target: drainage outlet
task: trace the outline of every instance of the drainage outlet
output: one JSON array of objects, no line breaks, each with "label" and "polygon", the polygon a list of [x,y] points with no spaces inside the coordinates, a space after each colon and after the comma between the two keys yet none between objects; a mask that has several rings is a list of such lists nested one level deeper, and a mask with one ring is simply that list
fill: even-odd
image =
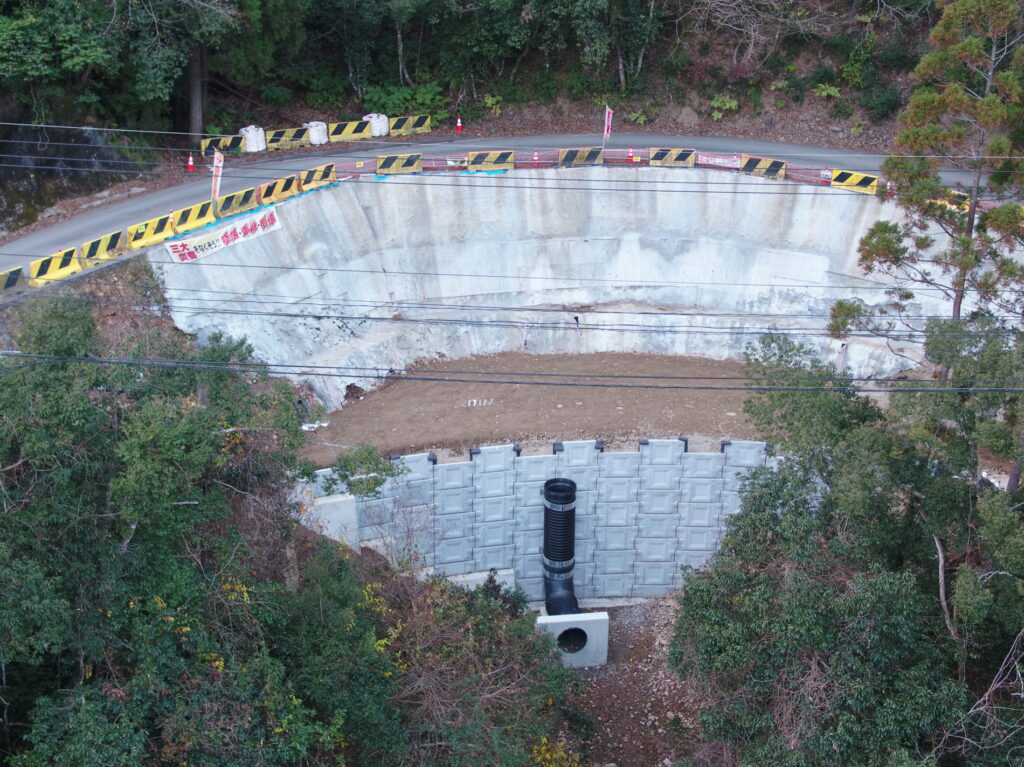
[{"label": "drainage outlet", "polygon": [[551,633],[560,652],[563,665],[569,667],[587,667],[604,665],[607,661],[608,651],[609,617],[607,612],[538,616],[536,625],[537,630]]}]

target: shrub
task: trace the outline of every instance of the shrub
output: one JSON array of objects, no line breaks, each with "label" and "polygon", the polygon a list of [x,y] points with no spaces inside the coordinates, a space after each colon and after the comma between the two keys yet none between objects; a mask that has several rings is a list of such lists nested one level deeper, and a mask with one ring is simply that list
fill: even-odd
[{"label": "shrub", "polygon": [[834,68],[824,63],[819,63],[809,78],[810,82],[816,86],[823,84],[832,85],[837,83],[839,78],[838,74]]},{"label": "shrub", "polygon": [[878,122],[889,118],[898,111],[902,103],[900,95],[896,87],[892,85],[875,83],[864,93],[859,102],[873,122]]}]

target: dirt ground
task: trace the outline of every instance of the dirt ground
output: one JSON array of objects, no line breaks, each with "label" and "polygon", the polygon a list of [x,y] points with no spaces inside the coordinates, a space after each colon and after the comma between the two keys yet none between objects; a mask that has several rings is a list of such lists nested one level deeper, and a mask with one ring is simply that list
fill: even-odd
[{"label": "dirt ground", "polygon": [[[522,353],[503,353],[455,360],[430,360],[407,370],[403,380],[391,380],[379,388],[350,399],[344,408],[323,418],[329,425],[310,433],[303,456],[321,466],[329,465],[340,447],[369,444],[385,453],[408,454],[433,450],[441,461],[465,460],[469,448],[481,445],[519,443],[525,454],[549,453],[552,440],[605,439],[609,450],[636,450],[638,438],[691,437],[689,451],[717,451],[724,438],[748,439],[757,437],[741,409],[746,396],[740,363],[697,358],[623,353],[536,356]],[[735,390],[717,391],[689,388],[618,388],[628,386],[674,387],[731,386]],[[418,380],[427,378],[460,380]]]}]

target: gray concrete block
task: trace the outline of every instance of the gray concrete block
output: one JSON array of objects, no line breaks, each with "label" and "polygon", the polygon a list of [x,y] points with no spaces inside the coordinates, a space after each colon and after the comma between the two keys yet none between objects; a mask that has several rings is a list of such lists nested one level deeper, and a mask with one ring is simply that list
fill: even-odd
[{"label": "gray concrete block", "polygon": [[473,510],[477,517],[477,522],[495,522],[510,521],[514,519],[516,506],[514,496],[505,496],[490,498],[476,498],[473,503]]},{"label": "gray concrete block", "polygon": [[515,511],[515,516],[516,528],[521,531],[532,530],[543,530],[544,509],[542,505],[533,507],[517,507]]},{"label": "gray concrete block", "polygon": [[543,481],[523,481],[517,480],[514,485],[514,495],[517,506],[531,506],[543,504]]},{"label": "gray concrete block", "polygon": [[640,468],[641,490],[666,490],[677,491],[682,475],[682,467],[675,465],[645,465]]},{"label": "gray concrete block", "polygon": [[304,525],[334,540],[342,542],[354,547],[358,547],[360,540],[356,499],[348,493],[317,497],[307,506],[307,511],[299,517],[299,521]]},{"label": "gray concrete block", "polygon": [[596,514],[596,505],[599,495],[596,491],[577,491],[575,509],[577,516],[583,515]]},{"label": "gray concrete block", "polygon": [[471,459],[474,466],[474,471],[477,475],[490,472],[505,472],[514,470],[517,452],[515,446],[511,445],[479,447],[471,450]]},{"label": "gray concrete block", "polygon": [[631,550],[625,551],[611,551],[599,552],[595,553],[596,574],[610,575],[611,574],[624,574],[633,573],[635,561],[635,551]]},{"label": "gray concrete block", "polygon": [[546,455],[544,456],[527,456],[517,458],[515,462],[516,482],[543,482],[549,479],[558,477],[559,459],[557,455]]},{"label": "gray concrete block", "polygon": [[517,552],[513,557],[513,569],[516,575],[517,582],[526,579],[534,578],[543,579],[543,574],[542,560],[540,554],[533,554],[523,555]]},{"label": "gray concrete block", "polygon": [[634,478],[638,476],[640,464],[640,452],[600,452],[597,460],[599,472],[599,477],[612,478]]},{"label": "gray concrete block", "polygon": [[473,560],[478,570],[500,569],[511,568],[515,551],[515,546],[511,543],[507,545],[503,545],[487,547],[478,547],[474,549],[474,555]]},{"label": "gray concrete block", "polygon": [[474,462],[460,462],[448,464],[439,464],[434,467],[434,475],[435,489],[444,490],[473,486]]},{"label": "gray concrete block", "polygon": [[543,543],[543,530],[527,530],[523,531],[517,529],[514,535],[517,556],[521,556],[540,553]]},{"label": "gray concrete block", "polygon": [[559,459],[559,467],[575,467],[592,466],[596,468],[600,452],[599,447],[603,447],[603,442],[599,445],[598,441],[591,440],[572,441],[557,443],[562,449],[556,453]]},{"label": "gray concrete block", "polygon": [[475,490],[471,487],[435,490],[435,502],[437,513],[441,515],[472,512],[475,495]]},{"label": "gray concrete block", "polygon": [[575,536],[577,540],[582,539],[593,539],[596,535],[595,531],[598,524],[599,520],[596,514],[585,514],[577,513],[575,520]]},{"label": "gray concrete block", "polygon": [[727,456],[722,454],[706,453],[693,453],[682,456],[682,462],[683,476],[687,478],[722,478]]},{"label": "gray concrete block", "polygon": [[596,490],[602,502],[613,503],[629,503],[638,501],[638,494],[640,487],[640,478],[599,477],[596,482]]},{"label": "gray concrete block", "polygon": [[638,532],[638,526],[613,527],[601,526],[596,527],[596,537],[598,550],[613,551],[630,550],[634,548]]},{"label": "gray concrete block", "polygon": [[720,479],[683,479],[681,485],[681,500],[685,503],[719,503],[724,481]]},{"label": "gray concrete block", "polygon": [[477,547],[514,546],[515,542],[514,536],[515,528],[514,521],[498,522],[476,523],[473,527]]},{"label": "gray concrete block", "polygon": [[544,600],[544,585],[543,578],[519,578],[517,575],[516,585],[523,590],[530,602],[538,602]]},{"label": "gray concrete block", "polygon": [[727,466],[734,467],[757,467],[764,466],[766,457],[765,442],[732,440],[723,442],[722,450],[726,457]]},{"label": "gray concrete block", "polygon": [[476,515],[471,512],[456,514],[440,515],[435,518],[435,534],[439,540],[470,537],[474,535],[473,526],[476,521]]},{"label": "gray concrete block", "polygon": [[401,479],[408,481],[412,481],[433,480],[433,475],[434,465],[436,462],[436,457],[431,453],[422,453],[403,456],[396,461],[404,468]]},{"label": "gray concrete block", "polygon": [[592,585],[597,566],[591,562],[577,562],[573,570],[574,588],[588,588]]},{"label": "gray concrete block", "polygon": [[[477,571],[462,575],[451,577],[450,580],[453,584],[471,591],[476,589],[485,584],[491,575],[491,571]],[[503,588],[509,589],[515,587],[515,579],[513,569],[505,569],[494,572],[494,577],[497,584]]]},{"label": "gray concrete block", "polygon": [[578,536],[574,543],[574,549],[575,559],[578,567],[583,564],[593,563],[595,558],[595,553],[597,548],[596,539],[590,538],[581,538]]},{"label": "gray concrete block", "polygon": [[714,552],[687,551],[681,553],[678,557],[678,561],[680,565],[687,565],[695,568],[699,568],[709,561]]},{"label": "gray concrete block", "polygon": [[[459,562],[472,562],[474,558],[473,552],[474,546],[474,537],[451,539],[438,541],[435,550],[435,566],[448,565]],[[468,572],[472,570],[464,570],[461,572]]]},{"label": "gray concrete block", "polygon": [[637,514],[638,538],[659,538],[675,540],[679,520],[675,515],[647,514]]},{"label": "gray concrete block", "polygon": [[600,525],[609,526],[626,526],[634,524],[636,515],[640,508],[640,503],[620,504],[612,504],[604,503],[599,501],[595,506],[595,512],[598,518]]},{"label": "gray concrete block", "polygon": [[719,537],[719,531],[717,527],[682,527],[677,528],[678,544],[678,551],[683,552],[690,552],[694,551],[701,552],[710,551],[716,548]]},{"label": "gray concrete block", "polygon": [[582,492],[590,492],[594,491],[598,477],[598,468],[596,464],[591,465],[577,466],[560,465],[558,471],[560,477],[573,480],[577,485],[577,490],[578,494]]},{"label": "gray concrete block", "polygon": [[635,545],[638,567],[641,562],[675,562],[677,542],[674,538],[637,538]]},{"label": "gray concrete block", "polygon": [[676,515],[680,497],[679,492],[668,490],[641,490],[639,494],[640,514],[657,514]]},{"label": "gray concrete block", "polygon": [[670,586],[674,583],[674,576],[679,567],[677,563],[673,561],[663,562],[636,562],[636,585],[645,586],[661,585]]},{"label": "gray concrete block", "polygon": [[[603,665],[607,662],[609,619],[607,611],[597,613],[582,613],[573,615],[541,616],[537,619],[537,630],[549,633],[553,636],[559,649],[563,665],[572,668],[590,667]],[[577,644],[572,643],[576,637],[582,637],[582,641]]]},{"label": "gray concrete block", "polygon": [[723,489],[730,492],[735,492],[739,491],[743,479],[751,470],[747,468],[739,468],[726,466],[723,471],[724,482]]},{"label": "gray concrete block", "polygon": [[397,507],[416,505],[427,505],[433,503],[433,482],[429,480],[418,480],[402,482],[395,486],[394,497]]},{"label": "gray concrete block", "polygon": [[644,585],[638,584],[633,586],[631,596],[633,598],[643,598],[647,599],[662,596],[674,590],[674,584],[654,585]]},{"label": "gray concrete block", "polygon": [[475,474],[474,483],[477,499],[504,496],[512,496],[514,492],[514,471],[493,471]]},{"label": "gray concrete block", "polygon": [[628,598],[632,596],[632,591],[635,579],[633,573],[626,574],[595,574],[592,589],[595,597],[606,598]]},{"label": "gray concrete block", "polygon": [[680,504],[679,522],[680,526],[695,527],[712,527],[717,529],[721,512],[721,504],[696,503]]},{"label": "gray concrete block", "polygon": [[474,572],[474,561],[471,559],[445,563],[439,563],[436,550],[433,565],[435,572],[444,576],[459,576]]},{"label": "gray concrete block", "polygon": [[680,465],[682,455],[686,452],[686,443],[680,440],[652,439],[640,445],[641,464],[650,465]]},{"label": "gray concrete block", "polygon": [[741,509],[741,497],[739,493],[733,492],[723,492],[721,496],[721,510],[722,514],[721,519],[739,512]]},{"label": "gray concrete block", "polygon": [[380,498],[382,499],[362,500],[357,501],[357,516],[360,528],[365,526],[384,523],[392,519],[396,508],[394,498]]}]

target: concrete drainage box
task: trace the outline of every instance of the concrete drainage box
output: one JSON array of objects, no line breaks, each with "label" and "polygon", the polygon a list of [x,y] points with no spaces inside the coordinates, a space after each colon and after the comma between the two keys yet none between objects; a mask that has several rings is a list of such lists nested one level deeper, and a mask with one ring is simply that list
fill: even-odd
[{"label": "concrete drainage box", "polygon": [[537,621],[537,628],[553,635],[561,655],[563,666],[577,668],[604,665],[608,659],[609,616],[607,612],[596,612],[546,616],[538,616]]}]

